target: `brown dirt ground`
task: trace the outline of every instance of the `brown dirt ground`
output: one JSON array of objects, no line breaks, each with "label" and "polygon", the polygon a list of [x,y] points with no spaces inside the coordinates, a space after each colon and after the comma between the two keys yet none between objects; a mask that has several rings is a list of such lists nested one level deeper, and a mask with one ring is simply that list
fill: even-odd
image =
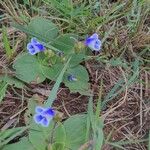
[{"label": "brown dirt ground", "polygon": [[[141,139],[148,136],[148,133],[150,129],[150,98],[149,100],[150,90],[148,86],[150,79],[150,73],[145,71],[141,71],[139,79],[146,85],[140,84],[134,84],[121,93],[111,101],[112,102],[107,103],[107,107],[103,110],[100,115],[104,118],[104,129],[105,135],[108,135],[111,131],[112,133],[111,137],[112,141],[115,141],[133,139]],[[27,101],[36,93],[44,101],[47,97],[54,84],[53,82],[46,81],[43,83],[38,85],[38,86],[34,84],[28,85],[29,90],[26,89],[22,90],[17,89],[10,86],[3,101],[0,105],[0,129],[7,129],[12,127],[24,125],[24,114],[26,110],[27,105]],[[102,79],[103,83],[102,100],[106,95],[112,88],[117,82],[120,78],[124,77],[124,71],[119,67],[115,67],[105,66],[101,63],[89,61],[85,64],[90,75],[90,79],[91,87],[94,92],[94,99],[95,105],[99,92],[100,82]],[[87,111],[88,97],[78,94],[71,94],[67,88],[62,84],[59,90],[57,98],[54,103],[54,107],[56,107],[58,111],[63,112],[64,120],[71,115],[79,113],[83,113]],[[16,49],[18,50],[16,54],[20,51],[20,47],[22,46],[22,42],[26,35],[19,32],[14,31],[11,27],[8,32],[10,36],[15,35],[20,41],[18,44]],[[11,65],[7,61],[0,41],[0,74],[2,73],[2,69],[7,66]],[[138,144],[126,145],[125,148],[127,150],[148,150],[145,143],[136,143]],[[121,31],[118,34],[118,39],[121,39],[119,44],[121,45],[126,42],[129,42],[125,39],[128,39],[126,31]],[[139,39],[133,40],[133,44],[139,48],[134,47],[137,51],[143,45],[141,41],[144,33],[140,33]],[[104,145],[103,150],[114,150],[110,145]],[[10,74],[13,75],[13,72],[10,71]],[[132,59],[131,57],[127,59]]]},{"label": "brown dirt ground", "polygon": [[[148,98],[150,92],[147,86],[144,87],[142,84],[135,84],[128,88],[126,92],[123,92],[116,97],[113,101],[108,103],[104,111],[103,109],[101,116],[105,118],[105,124],[104,129],[106,136],[111,132],[112,141],[116,141],[126,139],[141,139],[147,136],[148,132],[150,128],[150,104]],[[0,105],[0,128],[5,129],[16,126],[20,126],[24,125],[24,115],[26,108],[27,102],[32,95],[36,94],[41,97],[41,99],[45,100],[49,92],[53,85],[53,82],[49,83],[47,81],[37,86],[33,84],[29,87],[32,91],[26,90],[21,90],[10,87],[9,88],[3,101]],[[116,67],[115,68],[111,67],[105,68],[101,67],[101,64],[97,63],[98,67],[95,68],[95,63],[88,62],[86,65],[90,74],[91,78],[92,88],[95,94],[95,104],[98,93],[100,80],[103,80],[103,93],[102,97],[104,97],[121,77],[122,73],[120,69]],[[79,94],[71,94],[67,88],[62,84],[61,88],[59,89],[58,96],[54,103],[54,107],[56,107],[58,111],[63,112],[64,119],[71,115],[79,113],[83,113],[87,111],[88,97],[86,96],[82,96]],[[128,150],[132,150],[134,149],[141,150],[147,150],[145,143],[127,145],[124,147]],[[150,74],[147,72],[141,72],[140,77],[141,80],[146,83],[150,80]],[[112,146],[104,145],[104,150],[112,150]],[[20,99],[23,95],[24,99]]]}]

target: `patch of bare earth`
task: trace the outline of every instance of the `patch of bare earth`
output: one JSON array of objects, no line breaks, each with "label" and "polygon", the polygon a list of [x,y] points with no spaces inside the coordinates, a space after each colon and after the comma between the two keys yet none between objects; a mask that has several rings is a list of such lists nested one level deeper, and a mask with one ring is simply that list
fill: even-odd
[{"label": "patch of bare earth", "polygon": [[[150,109],[149,94],[150,92],[148,88],[148,83],[150,79],[150,74],[145,71],[141,71],[139,79],[142,81],[140,85],[136,83],[131,86],[127,88],[112,100],[108,102],[106,107],[101,114],[104,119],[104,129],[106,137],[111,131],[111,141],[128,140],[138,140],[142,139],[146,137],[150,128]],[[31,84],[28,88],[33,90],[26,90],[20,91],[22,90],[15,89],[18,94],[17,96],[10,86],[3,101],[0,105],[0,121],[1,119],[0,125],[2,129],[6,129],[15,126],[22,126],[24,123],[24,113],[26,109],[26,103],[32,95],[36,94],[40,96],[43,101],[46,99],[54,83],[45,82],[45,83],[38,85]],[[99,63],[96,64],[96,68],[94,63],[89,62],[88,65],[88,69],[90,73],[91,79],[91,87],[95,94],[95,99],[98,95],[99,88],[100,84],[100,81],[103,80],[103,93],[102,97],[105,97],[106,95],[112,88],[120,79],[125,77],[124,70],[119,67],[104,67]],[[82,113],[87,111],[88,97],[78,94],[71,94],[67,88],[63,86],[59,89],[58,96],[54,103],[54,107],[56,108],[64,114],[64,119],[74,114]],[[124,145],[125,149],[130,150],[136,149],[141,150],[146,150],[146,144],[141,142],[141,143],[132,144]],[[109,150],[114,149],[110,146],[104,144],[104,150]],[[25,98],[21,98],[22,95]]]}]

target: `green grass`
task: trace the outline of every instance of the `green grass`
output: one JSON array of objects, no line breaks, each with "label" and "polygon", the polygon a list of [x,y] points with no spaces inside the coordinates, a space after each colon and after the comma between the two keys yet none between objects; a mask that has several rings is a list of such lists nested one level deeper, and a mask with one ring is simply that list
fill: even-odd
[{"label": "green grass", "polygon": [[[117,82],[114,81],[111,89],[107,92],[107,85],[103,78],[97,84],[100,94],[95,93],[95,97],[99,97],[98,99],[97,108],[93,104],[93,100],[92,98],[89,104],[90,113],[92,113],[93,106],[96,110],[96,118],[98,119],[101,113],[105,115],[105,109],[113,110],[113,105],[118,101],[120,96],[124,97],[126,90],[134,92],[145,100],[147,98],[140,95],[138,90],[133,91],[132,87],[136,84],[142,84],[142,85],[146,92],[147,82],[141,78],[142,74],[147,73],[150,69],[148,65],[149,61],[149,43],[150,39],[148,35],[149,32],[148,19],[150,11],[149,6],[149,0],[140,0],[123,1],[119,0],[111,4],[109,0],[70,0],[31,0],[33,1],[28,0],[16,1],[10,0],[4,1],[0,0],[2,6],[5,13],[0,16],[1,24],[2,37],[3,51],[6,55],[8,60],[12,59],[16,49],[15,46],[13,48],[12,39],[17,35],[11,35],[7,33],[7,29],[12,28],[12,23],[16,22],[21,25],[26,25],[34,16],[42,16],[53,21],[58,26],[60,34],[70,33],[74,33],[78,35],[80,41],[82,41],[89,35],[96,32],[100,35],[103,44],[102,51],[99,55],[90,56],[89,60],[94,62],[96,60],[102,64],[104,71],[108,71],[108,79],[111,69],[117,69],[121,68],[123,71]],[[111,134],[99,137],[100,131],[97,126],[98,123],[91,120],[89,120],[88,124],[92,124],[93,136],[95,139],[99,139],[103,142],[119,149],[126,149],[125,146],[131,144],[136,145],[136,143],[147,142],[147,137],[144,139],[133,139],[122,141],[123,140],[113,142],[112,137],[115,129],[110,130]],[[8,83],[0,79],[0,100],[5,96],[6,87]],[[56,93],[62,77],[62,73],[53,91],[54,95],[48,101],[47,105],[51,105],[52,101],[56,98]],[[95,62],[91,67],[99,68]],[[144,100],[144,105],[148,104]],[[89,114],[93,116],[89,119],[93,118],[94,114]],[[136,115],[141,113],[139,110]],[[87,138],[89,133],[87,130]],[[53,46],[48,48],[53,49]],[[142,114],[145,112],[142,109]],[[150,141],[149,143],[149,150],[150,148]],[[116,72],[116,78],[118,75]],[[143,104],[141,108],[144,108]],[[103,89],[106,88],[106,91]]]}]

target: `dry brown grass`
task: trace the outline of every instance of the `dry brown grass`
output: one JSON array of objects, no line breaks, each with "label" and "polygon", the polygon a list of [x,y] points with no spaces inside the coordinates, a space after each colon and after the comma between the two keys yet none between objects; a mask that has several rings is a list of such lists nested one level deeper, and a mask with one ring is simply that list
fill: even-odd
[{"label": "dry brown grass", "polygon": [[[139,140],[147,137],[148,132],[150,129],[150,97],[149,99],[150,91],[150,74],[147,68],[149,67],[146,61],[140,67],[140,74],[137,81],[130,86],[127,87],[126,83],[130,80],[126,76],[132,72],[131,68],[125,69],[121,66],[113,67],[108,63],[102,63],[93,60],[85,63],[85,65],[90,75],[91,88],[94,92],[94,100],[96,105],[99,89],[102,80],[103,82],[102,100],[106,96],[113,87],[122,78],[125,82],[125,90],[122,92],[109,102],[108,102],[106,107],[101,114],[104,119],[104,130],[106,137],[111,133],[111,141],[128,140]],[[115,58],[123,55],[125,60],[130,64],[133,59],[138,58],[142,60],[144,59],[148,59],[148,53],[141,56],[137,56],[150,42],[150,36],[146,33],[148,32],[147,27],[149,25],[149,21],[146,16],[142,21],[136,33],[132,38],[129,33],[129,32],[125,27],[124,29],[120,28],[124,20],[120,20],[118,24],[118,28],[108,37],[107,42],[103,49],[102,55],[108,56],[107,61],[113,57]],[[21,91],[10,86],[3,101],[0,105],[0,128],[5,129],[16,126],[22,126],[24,123],[24,113],[26,109],[26,105],[28,100],[33,94],[38,94],[41,98],[43,102],[46,99],[53,85],[53,82],[46,81],[43,83],[38,85],[31,84]],[[54,106],[60,111],[64,113],[64,119],[74,114],[86,112],[87,111],[88,97],[78,94],[74,94],[70,93],[68,89],[62,85],[58,93],[58,97],[54,104]],[[23,42],[26,38],[26,35],[20,32],[13,28],[9,27],[8,26],[7,31],[10,41],[15,38],[17,42],[15,46],[16,53],[14,56],[18,53],[22,51]],[[11,70],[10,66],[12,62],[8,62],[4,53],[2,41],[0,43],[0,74],[5,73],[5,67],[9,70],[11,75],[13,74],[13,70]],[[125,145],[125,150],[147,150],[146,144],[141,142],[142,143],[129,144]],[[22,23],[15,10],[11,11],[14,7],[7,7],[5,3],[2,7],[4,7],[3,11],[10,15],[14,17],[17,22]],[[110,150],[115,149],[108,145],[104,145],[103,150]],[[7,17],[3,20],[3,24],[9,24],[9,20],[10,21]],[[30,17],[25,8],[21,10],[23,10],[26,16]],[[110,25],[105,25],[104,29],[110,27]],[[0,41],[2,38],[2,34],[0,34]]]}]

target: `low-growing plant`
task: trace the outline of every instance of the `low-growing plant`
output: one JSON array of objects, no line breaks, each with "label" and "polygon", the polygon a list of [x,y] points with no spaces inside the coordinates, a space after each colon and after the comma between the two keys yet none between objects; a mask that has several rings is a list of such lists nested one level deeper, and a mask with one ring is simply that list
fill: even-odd
[{"label": "low-growing plant", "polygon": [[[85,146],[86,149],[91,145],[95,150],[99,150],[102,146],[103,142],[103,121],[99,118],[99,114],[100,108],[98,104],[96,113],[94,113],[93,108],[93,101],[91,96],[89,101],[88,112],[87,114],[74,115],[62,122],[60,113],[53,108],[51,108],[53,103],[56,98],[59,87],[63,79],[63,75],[69,66],[69,62],[71,61],[71,57],[70,57],[60,73],[52,90],[49,97],[45,103],[41,106],[37,103],[39,98],[38,96],[34,96],[29,100],[28,105],[28,110],[25,115],[26,127],[20,127],[0,132],[1,142],[0,147],[3,150],[15,150],[19,149],[42,150],[68,150],[70,149],[75,150],[80,149]],[[29,133],[28,135],[19,139],[19,142],[12,144],[8,144],[11,140],[25,132]]]},{"label": "low-growing plant", "polygon": [[[28,25],[23,26],[18,24],[14,24],[15,27],[25,32],[29,35],[29,39],[31,39],[26,46],[25,51],[18,55],[13,63],[13,67],[15,71],[16,78],[23,82],[28,83],[32,83],[37,84],[42,82],[47,79],[49,79],[56,82],[48,98],[43,105],[38,105],[38,96],[34,96],[29,100],[28,105],[28,109],[25,115],[26,127],[17,128],[11,129],[1,133],[1,143],[0,147],[4,150],[11,149],[18,149],[21,147],[22,149],[41,150],[67,150],[71,149],[73,150],[82,149],[82,147],[90,147],[90,144],[96,150],[102,147],[103,141],[103,124],[101,119],[95,114],[93,110],[92,97],[92,92],[90,91],[89,76],[87,71],[85,67],[81,63],[86,59],[90,52],[87,47],[93,51],[99,52],[101,48],[101,42],[98,37],[98,34],[95,33],[91,36],[86,38],[85,41],[79,41],[77,35],[70,33],[61,35],[57,26],[49,20],[39,17],[34,17]],[[61,81],[68,87],[71,92],[78,92],[84,95],[90,95],[91,97],[87,114],[82,114],[74,115],[62,122],[60,112],[57,112],[56,109],[52,108],[52,104],[57,97],[57,92],[59,88]],[[2,93],[1,100],[3,98],[8,83],[5,81],[10,77],[6,76],[7,77],[3,77]],[[11,140],[20,135],[19,142],[12,144],[8,144]],[[21,139],[21,134],[26,131],[29,134]]]},{"label": "low-growing plant", "polygon": [[28,25],[23,26],[18,24],[13,25],[22,31],[26,32],[29,36],[29,39],[31,36],[31,41],[27,45],[27,50],[25,47],[25,52],[21,53],[14,62],[13,67],[15,69],[17,78],[27,83],[33,82],[39,84],[37,83],[43,82],[46,78],[55,81],[63,67],[67,59],[71,56],[70,64],[65,73],[63,79],[63,83],[69,88],[71,92],[78,92],[85,95],[89,95],[90,89],[89,80],[89,76],[87,71],[85,67],[81,64],[87,57],[90,52],[86,47],[89,47],[93,51],[99,52],[101,48],[101,42],[98,38],[98,36],[96,33],[91,36],[84,41],[78,41],[78,35],[73,34],[71,33],[60,35],[58,27],[53,23],[49,20],[39,17],[34,17]]},{"label": "low-growing plant", "polygon": [[[149,73],[141,74],[143,70],[148,70],[143,67],[145,62],[149,62],[148,55],[145,55],[148,50],[148,44],[145,46],[144,38],[148,29],[145,25],[147,21],[149,9],[144,10],[147,6],[144,0],[133,0],[128,2],[118,1],[85,1],[37,0],[33,1],[25,0],[21,1],[15,0],[0,1],[0,3],[10,16],[9,17],[15,21],[12,26],[16,28],[15,33],[25,35],[22,47],[17,49],[18,42],[15,38],[11,41],[4,23],[1,27],[3,48],[7,60],[8,66],[2,66],[2,70],[0,73],[0,103],[11,86],[13,91],[24,100],[23,92],[30,89],[32,86],[36,86],[54,81],[55,83],[49,94],[47,99],[41,101],[41,97],[35,94],[28,98],[25,105],[24,124],[22,127],[16,127],[4,130],[10,127],[11,121],[6,123],[2,128],[0,132],[0,150],[94,150],[109,149],[113,148],[126,150],[130,144],[140,146],[140,142],[142,143],[149,142],[147,147],[150,148],[150,134],[148,139],[144,132],[143,127],[145,124],[144,119],[148,109],[144,110],[147,103],[144,102],[145,98],[142,93],[148,94],[147,77]],[[74,115],[64,118],[63,113],[58,111],[58,106],[55,107],[59,87],[63,87],[67,86],[71,93],[80,93],[80,95],[85,95],[88,100],[87,112]],[[130,129],[130,120],[134,125],[136,119],[132,119],[133,115],[140,118],[140,128],[138,132],[133,133],[135,128],[131,127],[133,132],[126,134],[123,129]],[[135,112],[126,117],[126,110],[130,110],[137,103],[138,107],[140,101],[140,114]],[[14,90],[13,85],[20,92],[18,88],[22,90],[22,96]],[[135,91],[135,96],[136,101],[132,103],[132,97],[134,94],[129,92]],[[139,83],[141,88],[136,87],[132,88],[133,83]],[[92,75],[93,67],[96,70],[94,79]],[[100,53],[103,46],[105,50],[104,55]],[[100,39],[98,33],[102,35],[104,39]],[[131,107],[128,108],[128,102],[131,102]],[[123,138],[114,136],[121,135],[123,133]],[[93,63],[89,68],[89,62]],[[142,76],[146,76],[145,82]],[[118,113],[119,118],[114,117]],[[43,17],[32,17],[34,16],[45,16]],[[95,61],[91,61],[85,62],[90,59]],[[16,48],[19,55],[16,54]],[[111,82],[107,81],[109,77]],[[120,111],[122,118],[119,116]],[[103,130],[104,124],[106,129]],[[16,115],[20,114],[20,110]],[[94,82],[94,85],[89,85]]]}]

